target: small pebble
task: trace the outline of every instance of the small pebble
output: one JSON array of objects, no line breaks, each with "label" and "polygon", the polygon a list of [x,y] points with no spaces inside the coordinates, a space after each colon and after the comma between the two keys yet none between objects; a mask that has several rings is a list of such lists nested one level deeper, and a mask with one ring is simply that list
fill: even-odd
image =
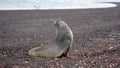
[{"label": "small pebble", "polygon": [[28,63],[28,61],[25,61],[25,63]]},{"label": "small pebble", "polygon": [[109,49],[113,49],[113,47],[109,47]]}]

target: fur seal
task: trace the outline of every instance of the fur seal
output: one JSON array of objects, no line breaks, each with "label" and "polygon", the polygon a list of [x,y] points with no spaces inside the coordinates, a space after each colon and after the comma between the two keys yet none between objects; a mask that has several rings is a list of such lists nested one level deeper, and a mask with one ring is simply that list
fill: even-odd
[{"label": "fur seal", "polygon": [[67,56],[67,54],[69,50],[69,49],[72,45],[73,41],[73,35],[72,31],[68,25],[63,21],[55,21],[53,22],[56,27],[56,36],[54,40],[54,41],[51,42],[43,45],[46,45],[41,47],[36,47],[31,49],[28,51],[28,55],[35,57],[52,57],[57,58],[58,57]]}]

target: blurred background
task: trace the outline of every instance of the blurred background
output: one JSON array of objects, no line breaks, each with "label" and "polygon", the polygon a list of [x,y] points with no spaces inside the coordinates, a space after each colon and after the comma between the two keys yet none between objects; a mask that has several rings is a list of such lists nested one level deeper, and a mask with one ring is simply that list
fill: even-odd
[{"label": "blurred background", "polygon": [[114,2],[120,2],[120,0],[0,0],[0,10],[31,10],[35,9],[33,10],[42,9],[47,9],[45,10],[52,9],[81,9],[96,8],[105,8],[112,7],[116,7],[116,5],[111,3]]}]

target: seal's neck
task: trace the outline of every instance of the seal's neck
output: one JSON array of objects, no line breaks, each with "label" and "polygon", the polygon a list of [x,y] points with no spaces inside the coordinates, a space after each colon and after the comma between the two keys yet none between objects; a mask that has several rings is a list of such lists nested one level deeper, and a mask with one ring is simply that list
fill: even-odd
[{"label": "seal's neck", "polygon": [[57,29],[56,32],[57,30],[56,34],[57,32],[56,37],[57,38],[55,38],[57,42],[63,43],[67,43],[65,42],[67,41],[71,42],[72,41],[72,37],[70,33],[70,32],[65,29]]}]

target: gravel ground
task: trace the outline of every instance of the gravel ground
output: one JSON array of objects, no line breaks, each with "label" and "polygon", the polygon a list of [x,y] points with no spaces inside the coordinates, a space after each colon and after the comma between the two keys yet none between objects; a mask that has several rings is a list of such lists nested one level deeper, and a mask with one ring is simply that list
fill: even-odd
[{"label": "gravel ground", "polygon": [[[64,10],[29,10],[24,11],[20,10],[14,11],[0,11],[0,68],[120,68],[120,5],[118,2],[118,7],[114,8],[94,9],[84,9]],[[68,55],[72,57],[72,58],[65,57],[59,58],[49,58],[31,57],[27,55],[27,51],[31,48],[42,45],[46,42],[48,42],[53,39],[54,39],[55,33],[55,28],[50,20],[52,19],[60,19],[66,22],[71,28],[73,32],[74,36],[74,41],[73,45],[70,49]]]}]

